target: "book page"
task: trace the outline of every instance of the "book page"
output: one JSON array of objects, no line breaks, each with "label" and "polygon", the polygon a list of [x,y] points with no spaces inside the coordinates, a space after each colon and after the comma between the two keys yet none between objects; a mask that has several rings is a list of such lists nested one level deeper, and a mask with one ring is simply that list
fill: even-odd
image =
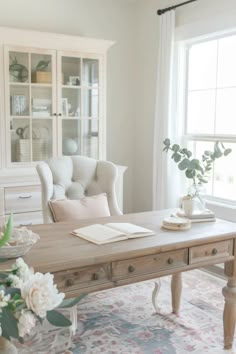
[{"label": "book page", "polygon": [[127,235],[130,235],[132,238],[132,235],[137,236],[140,234],[140,235],[144,236],[145,234],[149,235],[150,234],[155,234],[153,231],[137,225],[130,223],[107,223],[105,225],[112,229],[120,231]]},{"label": "book page", "polygon": [[101,244],[103,243],[112,242],[118,240],[127,239],[127,236],[121,231],[113,229],[110,228],[105,225],[98,224],[95,224],[74,230],[73,233],[74,234],[83,238],[84,238],[89,241]]}]

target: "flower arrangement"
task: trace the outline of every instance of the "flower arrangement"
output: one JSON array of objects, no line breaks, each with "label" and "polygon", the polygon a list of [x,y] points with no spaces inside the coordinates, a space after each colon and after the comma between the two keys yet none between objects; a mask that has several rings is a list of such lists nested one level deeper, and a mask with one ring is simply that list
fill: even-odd
[{"label": "flower arrangement", "polygon": [[[60,308],[65,307],[70,307],[76,304],[84,295],[71,300],[64,300],[65,294],[59,293],[57,287],[53,281],[53,275],[49,273],[44,274],[36,272],[26,264],[22,258],[18,258],[12,266],[10,270],[0,272],[0,335],[9,341],[14,338],[23,343],[23,339],[35,326],[38,321],[42,323],[43,319],[47,318],[48,322],[57,327],[66,327],[71,325],[71,321],[55,309],[60,305]],[[0,243],[0,247],[7,243],[11,235],[13,227],[13,218],[11,214],[8,220],[5,232],[1,234]],[[7,259],[0,259],[1,262]]]}]

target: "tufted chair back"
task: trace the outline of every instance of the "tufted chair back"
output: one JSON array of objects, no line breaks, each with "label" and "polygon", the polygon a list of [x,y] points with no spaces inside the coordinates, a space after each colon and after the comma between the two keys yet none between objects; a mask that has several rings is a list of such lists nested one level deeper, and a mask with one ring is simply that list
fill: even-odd
[{"label": "tufted chair back", "polygon": [[108,203],[111,215],[117,215],[122,214],[118,206],[115,191],[115,184],[117,177],[117,167],[112,163],[107,161],[97,160],[82,156],[62,156],[64,157],[52,158],[39,164],[38,164],[36,168],[41,181],[42,195],[42,206],[44,222],[47,223],[52,223],[53,219],[51,211],[48,204],[49,200],[54,199],[61,199],[65,198],[77,200],[86,196],[90,196],[102,193],[107,193]]}]

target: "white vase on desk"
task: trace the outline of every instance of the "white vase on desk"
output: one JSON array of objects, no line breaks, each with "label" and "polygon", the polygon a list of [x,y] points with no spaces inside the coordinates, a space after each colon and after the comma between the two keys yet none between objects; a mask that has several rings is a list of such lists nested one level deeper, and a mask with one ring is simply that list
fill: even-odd
[{"label": "white vase on desk", "polygon": [[204,211],[206,208],[206,191],[205,186],[201,183],[193,183],[190,187],[188,191],[188,194],[192,196],[192,200],[194,200],[194,208],[197,210]]},{"label": "white vase on desk", "polygon": [[182,206],[184,213],[186,216],[190,216],[194,213],[195,205],[195,200],[188,196],[187,196],[183,198],[182,202]]}]

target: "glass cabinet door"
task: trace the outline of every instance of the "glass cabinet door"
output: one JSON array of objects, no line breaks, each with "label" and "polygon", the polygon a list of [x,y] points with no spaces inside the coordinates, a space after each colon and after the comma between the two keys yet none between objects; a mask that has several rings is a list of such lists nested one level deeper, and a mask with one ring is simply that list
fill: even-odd
[{"label": "glass cabinet door", "polygon": [[53,155],[53,129],[56,117],[54,116],[55,108],[55,53],[48,51],[40,51],[35,50],[32,52],[24,51],[24,49],[16,50],[11,50],[7,49],[8,70],[6,84],[6,92],[8,92],[7,103],[7,110],[9,119],[7,121],[7,130],[10,135],[10,163],[21,162],[28,163],[47,159]]},{"label": "glass cabinet door", "polygon": [[63,155],[83,155],[95,158],[99,158],[99,146],[98,142],[99,136],[99,71],[99,59],[92,59],[80,57],[72,53],[71,55],[60,53],[59,73],[61,70],[61,82],[59,88],[59,95],[61,115],[61,122],[62,140],[60,149]]}]

